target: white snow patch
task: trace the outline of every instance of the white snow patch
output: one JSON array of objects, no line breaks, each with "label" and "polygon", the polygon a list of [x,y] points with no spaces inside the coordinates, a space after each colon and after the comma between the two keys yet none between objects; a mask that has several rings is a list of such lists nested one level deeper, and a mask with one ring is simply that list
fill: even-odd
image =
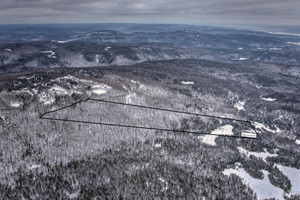
[{"label": "white snow patch", "polygon": [[39,164],[34,164],[29,168],[31,169],[35,169],[41,167],[41,165]]},{"label": "white snow patch", "polygon": [[295,143],[300,145],[300,140],[298,139],[296,139]]},{"label": "white snow patch", "polygon": [[16,102],[10,102],[10,105],[15,108],[19,107],[24,103],[20,102],[14,101]]},{"label": "white snow patch", "polygon": [[[20,91],[23,92],[24,92],[28,93],[33,96],[34,95],[28,88],[24,88]],[[33,90],[33,89],[32,88],[32,90]]]},{"label": "white snow patch", "polygon": [[241,57],[238,59],[243,61],[244,60],[248,60],[250,58]]},{"label": "white snow patch", "polygon": [[156,148],[160,148],[161,147],[161,143],[156,143],[155,146]]},{"label": "white snow patch", "polygon": [[222,126],[212,131],[211,134],[216,135],[233,135],[233,131],[232,133],[233,128],[232,125],[226,125]]},{"label": "white snow patch", "polygon": [[289,194],[300,194],[300,169],[279,165],[276,166],[288,177],[288,178],[291,182],[291,186],[292,184],[291,190]]},{"label": "white snow patch", "polygon": [[79,39],[70,39],[68,40],[64,40],[60,41],[52,40],[52,42],[62,43],[60,44],[65,43],[72,41],[77,40]]},{"label": "white snow patch", "polygon": [[263,86],[256,85],[256,88],[259,89]]},{"label": "white snow patch", "polygon": [[92,93],[98,94],[102,94],[107,92],[107,91],[112,88],[111,87],[107,85],[103,84],[98,84],[100,83],[91,80],[83,79],[78,78],[70,75],[66,75],[68,76],[61,77],[54,80],[61,81],[63,79],[67,79],[71,80],[85,84],[86,84],[92,87]]},{"label": "white snow patch", "polygon": [[67,95],[68,93],[68,91],[64,88],[57,85],[55,85],[49,89],[51,91],[59,95]]},{"label": "white snow patch", "polygon": [[98,95],[104,94],[108,92],[106,91],[112,87],[110,87],[104,84],[96,84],[98,85],[93,85],[92,88],[92,93],[94,93]]},{"label": "white snow patch", "polygon": [[48,94],[45,93],[47,92],[42,92],[39,96],[39,101],[45,105],[47,105],[51,104],[55,102],[55,98],[54,98]]},{"label": "white snow patch", "polygon": [[91,92],[94,93],[98,95],[104,94],[107,92],[105,91],[100,89],[96,89]]},{"label": "white snow patch", "polygon": [[236,107],[239,111],[242,110],[246,110],[244,109],[245,101],[240,101],[234,104],[235,109]]},{"label": "white snow patch", "polygon": [[126,95],[125,99],[126,103],[131,103],[132,102],[132,98],[136,96],[136,93],[128,93],[130,94]]},{"label": "white snow patch", "polygon": [[3,50],[11,52],[13,50],[11,49],[7,49],[9,48]]},{"label": "white snow patch", "polygon": [[215,140],[217,137],[218,136],[206,135],[204,136],[199,136],[197,137],[203,141],[201,142],[203,142],[209,145],[215,146],[216,145]]},{"label": "white snow patch", "polygon": [[80,188],[79,190],[75,192],[70,194],[68,191],[66,193],[69,198],[70,199],[74,199],[78,198],[79,192],[80,194]]},{"label": "white snow patch", "polygon": [[257,195],[258,199],[273,198],[281,200],[284,200],[283,196],[284,192],[281,188],[276,187],[271,184],[269,179],[268,177],[268,173],[266,170],[262,170],[264,177],[262,180],[251,177],[243,168],[238,168],[240,169],[225,169],[222,174],[226,175],[235,174],[241,177],[244,183],[249,185]]},{"label": "white snow patch", "polygon": [[291,33],[279,32],[272,32],[259,30],[257,31],[265,32],[271,34],[287,35],[296,36],[300,36],[300,34],[295,33]]},{"label": "white snow patch", "polygon": [[216,145],[215,140],[218,136],[219,135],[233,135],[233,131],[232,133],[233,127],[230,125],[227,125],[219,127],[211,132],[212,135],[199,136],[198,138],[202,140],[202,142],[203,142],[209,145]]},{"label": "white snow patch", "polygon": [[263,124],[258,122],[254,122],[254,126],[258,129],[262,129],[260,130],[264,129],[270,132],[277,133],[282,131],[277,127],[275,125],[276,129],[277,130],[273,130]]},{"label": "white snow patch", "polygon": [[276,51],[281,50],[281,48],[277,48],[276,47],[272,48],[269,48],[269,50],[273,50]]},{"label": "white snow patch", "polygon": [[162,191],[166,191],[169,187],[168,188],[168,183],[164,178],[160,177],[159,176],[159,180],[164,184],[164,188],[163,186]]},{"label": "white snow patch", "polygon": [[274,98],[269,98],[259,97],[263,100],[272,102],[278,100]]},{"label": "white snow patch", "polygon": [[248,158],[251,154],[252,155],[256,157],[260,158],[265,161],[266,161],[266,158],[269,157],[275,157],[279,155],[275,154],[272,154],[266,151],[266,149],[264,149],[264,152],[252,152],[245,149],[241,147],[237,147],[237,148],[239,152],[245,154]]},{"label": "white snow patch", "polygon": [[286,42],[289,44],[300,45],[300,42]]},{"label": "white snow patch", "polygon": [[31,90],[35,93],[33,94],[38,94],[38,90],[35,88],[34,88]]},{"label": "white snow patch", "polygon": [[182,81],[181,84],[192,85],[195,83],[192,81]]},{"label": "white snow patch", "polygon": [[67,43],[69,41],[66,40],[64,41],[55,41],[58,43]]},{"label": "white snow patch", "polygon": [[51,54],[47,56],[50,58],[55,58],[57,57],[53,55],[55,55],[55,52],[51,50],[47,51],[42,51],[42,53],[43,53]]},{"label": "white snow patch", "polygon": [[96,56],[95,60],[98,64],[100,60],[99,58],[99,54],[96,54]]},{"label": "white snow patch", "polygon": [[243,50],[243,48],[241,47],[237,48],[240,50]]},{"label": "white snow patch", "polygon": [[108,50],[112,48],[108,46],[108,48],[107,46],[104,50],[108,51]]}]

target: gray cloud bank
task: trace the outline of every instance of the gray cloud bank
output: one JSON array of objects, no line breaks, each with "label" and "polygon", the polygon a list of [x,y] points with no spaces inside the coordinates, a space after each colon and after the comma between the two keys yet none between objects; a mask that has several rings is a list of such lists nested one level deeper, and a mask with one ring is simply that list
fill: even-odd
[{"label": "gray cloud bank", "polygon": [[233,23],[256,24],[283,25],[300,25],[300,0],[204,0],[188,0],[184,1],[180,0],[84,0],[0,0],[0,23],[57,23],[106,22],[130,22],[171,23]]}]

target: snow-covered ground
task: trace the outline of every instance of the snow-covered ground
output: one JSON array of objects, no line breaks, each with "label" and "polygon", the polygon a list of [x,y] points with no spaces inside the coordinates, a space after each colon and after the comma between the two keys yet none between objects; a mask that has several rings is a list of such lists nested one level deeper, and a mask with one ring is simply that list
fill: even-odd
[{"label": "snow-covered ground", "polygon": [[68,95],[69,93],[66,89],[57,85],[54,85],[54,86],[50,88],[50,92],[51,91],[57,94],[62,95]]},{"label": "snow-covered ground", "polygon": [[245,101],[240,101],[234,104],[235,109],[236,107],[240,112],[240,110],[244,110]]},{"label": "snow-covered ground", "polygon": [[103,84],[99,85],[101,84],[96,84],[98,85],[93,85],[92,88],[92,93],[99,95],[104,94],[107,92],[107,89],[111,88]]},{"label": "snow-covered ground", "polygon": [[41,165],[39,164],[34,164],[29,168],[31,169],[35,169],[41,167]]},{"label": "snow-covered ground", "polygon": [[11,106],[15,108],[21,107],[20,106],[24,103],[20,102],[14,101],[16,102],[10,102]]},{"label": "snow-covered ground", "polygon": [[263,100],[272,102],[277,100],[278,99],[270,98],[269,98],[259,97]]},{"label": "snow-covered ground", "polygon": [[67,43],[69,41],[67,40],[63,41],[55,41],[58,43]]},{"label": "snow-covered ground", "polygon": [[258,30],[258,31],[267,33],[271,34],[282,35],[287,35],[296,36],[300,36],[300,34],[295,33],[291,33],[279,32],[272,32],[268,31]]},{"label": "snow-covered ground", "polygon": [[195,83],[191,81],[182,81],[181,84],[189,85],[193,85]]},{"label": "snow-covered ground", "polygon": [[288,177],[288,178],[291,182],[292,188],[291,187],[291,192],[288,194],[300,194],[300,169],[298,169],[290,167],[279,165],[276,166]]},{"label": "snow-covered ground", "polygon": [[160,177],[158,178],[160,182],[161,180],[161,184],[162,182],[164,186],[162,187],[162,191],[166,191],[169,187],[168,188],[168,183],[164,178]]},{"label": "snow-covered ground", "polygon": [[161,147],[161,143],[157,143],[154,145],[156,148],[160,148]]},{"label": "snow-covered ground", "polygon": [[132,98],[136,97],[136,93],[131,93],[131,92],[127,95],[126,95],[125,99],[126,103],[132,103]]},{"label": "snow-covered ground", "polygon": [[97,64],[98,62],[99,64],[100,59],[99,58],[99,54],[96,54],[95,60]]},{"label": "snow-covered ground", "polygon": [[39,93],[39,101],[45,105],[47,105],[51,104],[55,102],[55,98],[51,96],[44,91],[44,93],[43,91],[40,95]]},{"label": "snow-covered ground", "polygon": [[280,48],[272,47],[274,48],[269,48],[269,50],[272,50],[277,51],[282,49]]},{"label": "snow-covered ground", "polygon": [[49,54],[51,54],[47,56],[50,58],[56,58],[55,53],[54,51],[50,50],[48,51],[42,51],[42,53]]},{"label": "snow-covered ground", "polygon": [[281,132],[281,130],[277,127],[275,125],[276,130],[273,130],[271,129],[267,126],[263,124],[258,122],[254,122],[255,129],[256,128],[261,130],[265,129],[263,130],[266,130],[270,132],[277,133]]},{"label": "snow-covered ground", "polygon": [[256,88],[259,89],[263,86],[256,85]]},{"label": "snow-covered ground", "polygon": [[259,158],[264,159],[262,160],[266,161],[266,158],[269,157],[274,157],[279,155],[275,154],[272,154],[266,151],[266,149],[264,149],[264,152],[252,152],[245,149],[241,147],[237,147],[237,150],[238,148],[239,152],[245,154],[248,158],[251,154],[252,155]]},{"label": "snow-covered ground", "polygon": [[219,127],[211,132],[212,135],[199,136],[199,139],[203,140],[201,141],[209,145],[216,145],[215,140],[218,136],[216,135],[233,135],[233,131],[232,133],[233,127],[230,125],[226,125]]},{"label": "snow-covered ground", "polygon": [[300,42],[286,42],[289,44],[300,45]]},{"label": "snow-covered ground", "polygon": [[264,177],[262,180],[253,178],[242,168],[237,168],[239,169],[225,169],[223,172],[224,175],[236,174],[236,175],[240,176],[245,184],[249,185],[249,187],[253,189],[253,191],[257,194],[258,198],[258,199],[273,198],[280,200],[284,200],[283,196],[284,192],[281,188],[276,187],[272,185],[268,177],[268,172],[264,170],[262,170]]},{"label": "snow-covered ground", "polygon": [[82,79],[69,75],[55,79],[56,81],[71,80],[82,84],[87,86],[91,86],[92,90],[92,93],[97,94],[103,94],[107,92],[111,87],[102,83],[99,83],[91,80],[83,79]]},{"label": "snow-covered ground", "polygon": [[65,40],[59,41],[55,40],[51,40],[52,42],[56,42],[61,44],[73,41],[77,40],[79,39],[75,38],[73,39]]}]

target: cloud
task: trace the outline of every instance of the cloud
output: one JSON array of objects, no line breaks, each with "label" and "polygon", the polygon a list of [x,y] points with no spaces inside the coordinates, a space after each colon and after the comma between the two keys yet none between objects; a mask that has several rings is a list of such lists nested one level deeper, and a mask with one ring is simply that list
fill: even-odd
[{"label": "cloud", "polygon": [[274,24],[278,23],[300,25],[300,0],[237,0],[188,0],[184,1],[180,0],[158,0],[154,1],[144,0],[53,0],[0,0],[0,23],[28,23],[65,22],[146,22],[199,23],[203,22],[226,23],[257,23]]}]

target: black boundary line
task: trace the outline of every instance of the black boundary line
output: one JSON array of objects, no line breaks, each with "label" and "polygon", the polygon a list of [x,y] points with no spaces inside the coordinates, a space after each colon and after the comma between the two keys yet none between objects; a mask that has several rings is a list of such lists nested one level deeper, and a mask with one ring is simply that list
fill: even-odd
[{"label": "black boundary line", "polygon": [[[87,99],[76,102],[64,107],[50,111],[46,112],[38,117],[41,119],[58,121],[71,122],[79,123],[92,124],[103,125],[108,126],[123,127],[140,129],[153,130],[172,132],[184,133],[188,133],[196,135],[210,135],[226,137],[238,138],[257,139],[261,140],[260,136],[257,132],[255,128],[250,121],[223,117],[214,116],[210,115],[196,113],[174,110],[159,108],[145,106],[133,104],[124,103],[111,101],[96,99],[91,98],[87,98]],[[214,118],[226,120],[230,120],[234,121],[243,122],[249,124],[250,126],[254,131],[257,137],[254,138],[250,137],[239,136],[229,135],[222,135],[209,133],[205,133],[189,131],[184,131],[168,129],[145,127],[126,125],[120,124],[116,124],[97,122],[93,122],[77,120],[62,119],[43,117],[47,114],[62,110],[80,103],[83,102],[90,101],[88,100],[108,103],[135,107],[165,111],[184,114],[188,114],[192,115],[199,116]]]}]

